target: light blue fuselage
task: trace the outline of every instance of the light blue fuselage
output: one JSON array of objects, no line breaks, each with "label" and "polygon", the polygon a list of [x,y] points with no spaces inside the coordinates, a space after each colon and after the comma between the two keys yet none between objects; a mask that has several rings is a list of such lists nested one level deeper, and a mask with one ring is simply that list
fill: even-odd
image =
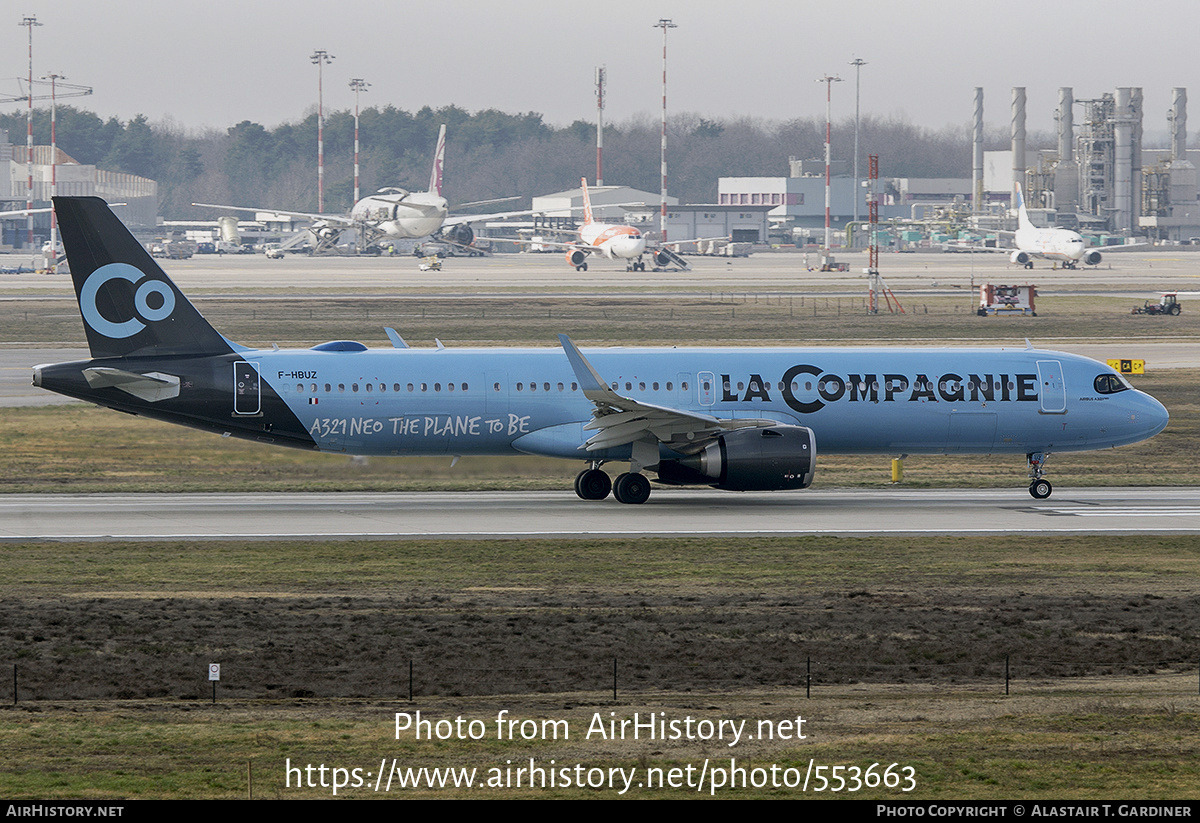
[{"label": "light blue fuselage", "polygon": [[[613,348],[585,350],[589,362],[616,393],[646,403],[725,418],[762,418],[811,428],[822,453],[998,453],[1065,452],[1118,446],[1146,439],[1165,427],[1168,413],[1154,398],[1135,390],[1099,391],[1096,377],[1115,373],[1108,366],[1080,356],[1029,349],[772,348],[742,349]],[[580,450],[594,406],[585,398],[564,352],[559,349],[411,349],[244,351],[240,355],[258,368],[261,378],[287,404],[321,450],[362,454],[498,454],[516,452],[572,458],[628,459],[629,447],[589,454]]]}]

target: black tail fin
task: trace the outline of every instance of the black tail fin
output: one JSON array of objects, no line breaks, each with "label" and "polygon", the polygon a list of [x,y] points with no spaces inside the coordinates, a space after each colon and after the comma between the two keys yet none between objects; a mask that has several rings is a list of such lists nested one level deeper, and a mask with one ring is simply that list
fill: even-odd
[{"label": "black tail fin", "polygon": [[93,358],[195,354],[221,354],[233,351],[233,346],[206,321],[99,197],[54,197],[53,202]]}]

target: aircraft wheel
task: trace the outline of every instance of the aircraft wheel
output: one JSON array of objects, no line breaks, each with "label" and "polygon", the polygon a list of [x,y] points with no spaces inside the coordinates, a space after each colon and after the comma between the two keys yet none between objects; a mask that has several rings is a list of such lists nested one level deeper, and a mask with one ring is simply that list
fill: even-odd
[{"label": "aircraft wheel", "polygon": [[1051,483],[1044,479],[1039,479],[1032,482],[1029,487],[1029,493],[1036,499],[1045,499],[1050,497],[1053,490]]},{"label": "aircraft wheel", "polygon": [[602,500],[608,496],[612,487],[612,483],[607,473],[599,469],[585,469],[578,474],[575,480],[575,492],[581,499],[590,500]]},{"label": "aircraft wheel", "polygon": [[647,478],[639,473],[622,473],[616,480],[614,486],[614,495],[619,502],[627,504],[640,504],[645,502],[650,495],[651,487]]}]

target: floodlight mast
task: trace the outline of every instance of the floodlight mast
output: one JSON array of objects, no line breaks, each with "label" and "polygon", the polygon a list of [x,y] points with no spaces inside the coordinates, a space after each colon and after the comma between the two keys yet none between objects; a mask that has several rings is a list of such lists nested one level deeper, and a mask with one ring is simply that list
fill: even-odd
[{"label": "floodlight mast", "polygon": [[664,245],[667,240],[667,171],[666,148],[667,120],[667,99],[666,95],[667,81],[667,29],[677,27],[671,19],[661,18],[654,26],[662,29],[663,40],[662,105],[661,132],[661,193],[660,226],[661,241]]},{"label": "floodlight mast", "polygon": [[26,208],[31,211],[27,216],[27,243],[31,248],[33,244],[33,170],[34,154],[32,121],[33,123],[33,100],[32,96],[33,74],[33,62],[32,31],[34,27],[38,27],[44,25],[37,21],[36,15],[23,17],[19,25],[28,28],[28,87],[29,91],[27,111],[27,201]]},{"label": "floodlight mast", "polygon": [[[61,83],[57,82],[66,78],[63,75],[52,73],[41,78],[40,81],[49,81],[51,86],[51,200],[57,195],[57,186],[56,171],[58,163],[56,135],[56,102],[58,95],[57,90],[60,85],[70,90],[63,97],[87,96],[93,93],[92,87]],[[50,214],[51,219],[49,244],[48,267],[51,273],[57,273],[57,214],[52,210]],[[32,93],[29,98],[34,99]]]},{"label": "floodlight mast", "polygon": [[831,87],[833,82],[842,82],[840,77],[827,75],[817,80],[825,83],[827,87],[825,152],[825,222],[824,245],[826,258],[830,256],[831,236]]},{"label": "floodlight mast", "polygon": [[354,202],[356,205],[360,198],[359,131],[359,96],[361,92],[366,92],[371,84],[360,78],[350,79],[350,88],[355,92],[355,109],[354,120],[355,124],[354,137]]},{"label": "floodlight mast", "polygon": [[603,186],[603,168],[602,161],[604,94],[606,81],[606,68],[602,66],[596,68],[597,123],[596,166],[596,187]]},{"label": "floodlight mast", "polygon": [[317,49],[310,57],[311,62],[318,66],[318,213],[324,213],[324,156],[323,133],[323,66],[335,58],[325,50]]},{"label": "floodlight mast", "polygon": [[859,165],[860,100],[861,67],[867,65],[866,61],[856,57],[850,64],[856,68],[855,126],[854,139],[854,175],[853,220],[857,226],[860,217],[859,206],[859,186],[860,182]]}]

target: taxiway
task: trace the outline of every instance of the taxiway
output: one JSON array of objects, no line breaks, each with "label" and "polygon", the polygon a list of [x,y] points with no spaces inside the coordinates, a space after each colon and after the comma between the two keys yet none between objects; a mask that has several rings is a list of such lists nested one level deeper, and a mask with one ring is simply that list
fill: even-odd
[{"label": "taxiway", "polygon": [[669,536],[732,536],[955,534],[1095,534],[1200,533],[1200,488],[1059,488],[1052,499],[1037,502],[1021,490],[813,490],[796,493],[731,493],[708,490],[657,489],[647,504],[627,507],[612,500],[585,503],[569,492],[472,492],[259,494],[15,495],[0,497],[0,542],[160,540],[169,541],[343,539],[643,538]]}]

